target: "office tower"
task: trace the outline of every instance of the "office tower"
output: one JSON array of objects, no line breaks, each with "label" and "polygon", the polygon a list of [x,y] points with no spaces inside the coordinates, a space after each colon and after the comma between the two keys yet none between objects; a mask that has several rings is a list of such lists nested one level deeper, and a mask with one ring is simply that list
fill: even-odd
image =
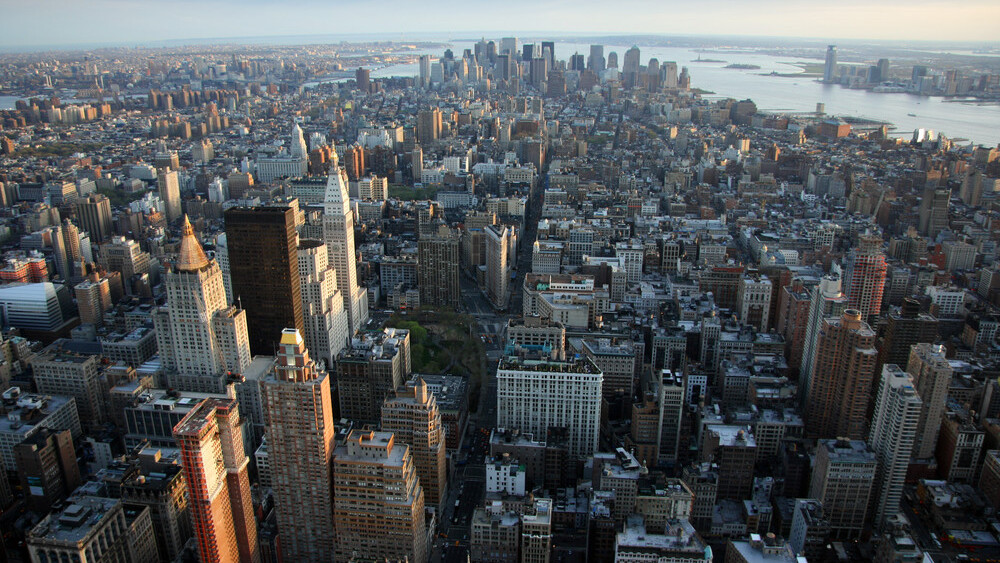
[{"label": "office tower", "polygon": [[882,58],[878,60],[876,67],[878,71],[877,78],[878,76],[878,82],[886,82],[890,80],[889,71],[889,59],[885,58]]},{"label": "office tower", "polygon": [[296,209],[285,205],[270,205],[258,207],[234,207],[225,211],[225,221],[227,252],[234,301],[245,307],[251,354],[256,355],[272,355],[284,328],[294,328],[300,331],[304,330],[301,288],[297,251]]},{"label": "office tower", "polygon": [[537,88],[541,89],[542,85],[547,81],[549,68],[547,59],[543,57],[536,57],[530,60],[530,71],[531,83]]},{"label": "office tower", "polygon": [[370,70],[362,67],[358,67],[355,73],[355,78],[358,90],[365,93],[370,93],[372,85],[370,78]]},{"label": "office tower", "polygon": [[162,169],[158,171],[157,180],[158,194],[165,207],[165,216],[168,222],[172,222],[181,216],[182,210],[178,174],[176,170]]},{"label": "office tower", "polygon": [[829,521],[831,539],[840,540],[859,539],[865,530],[869,499],[873,491],[877,462],[876,455],[865,442],[858,440],[819,440],[817,447],[809,495],[822,503],[826,517]]},{"label": "office tower", "polygon": [[495,67],[496,76],[494,77],[499,80],[509,80],[512,75],[512,66],[514,63],[510,54],[501,54],[497,56]]},{"label": "office tower", "polygon": [[873,486],[874,495],[871,499],[871,516],[875,527],[880,529],[887,518],[894,516],[899,509],[908,467],[917,433],[922,407],[922,402],[914,385],[913,378],[894,364],[887,364],[883,369],[874,411],[869,442],[877,457],[878,465]]},{"label": "office tower", "polygon": [[417,116],[416,133],[417,140],[420,144],[427,145],[431,144],[439,139],[441,135],[443,118],[441,110],[435,106],[435,108],[419,111]]},{"label": "office tower", "polygon": [[424,511],[424,493],[408,446],[396,444],[392,433],[366,430],[352,430],[344,443],[337,446],[334,456],[334,514],[337,542],[335,554],[335,561],[361,560],[426,561],[428,549]]},{"label": "office tower", "polygon": [[516,55],[518,51],[518,39],[515,37],[506,37],[502,38],[501,37],[499,54],[507,54]]},{"label": "office tower", "polygon": [[268,423],[267,429],[269,458],[276,461],[271,466],[271,487],[274,492],[282,555],[288,561],[328,561],[335,548],[332,497],[332,457],[336,444],[331,391],[331,377],[311,360],[300,333],[291,327],[282,332],[276,362],[261,383]]},{"label": "office tower", "polygon": [[156,333],[158,351],[164,375],[171,386],[181,390],[218,393],[223,391],[227,375],[231,373],[241,374],[250,363],[251,356],[248,342],[246,314],[243,310],[227,305],[222,273],[216,262],[208,258],[194,234],[193,230],[185,215],[182,229],[183,233],[176,263],[172,271],[165,272],[163,284],[166,290],[167,304],[154,310],[152,314]]},{"label": "office tower", "polygon": [[348,183],[345,171],[339,165],[335,153],[331,153],[331,166],[324,198],[323,227],[323,239],[329,253],[329,263],[335,268],[337,286],[343,296],[345,307],[348,311],[349,335],[353,335],[363,327],[368,318],[368,306],[367,291],[358,285],[357,262],[354,239],[354,211],[351,207],[348,192]]},{"label": "office tower", "polygon": [[569,70],[574,71],[582,72],[587,69],[584,55],[578,53],[574,53],[570,58]]},{"label": "office tower", "polygon": [[716,494],[718,499],[728,499],[740,501],[749,498],[753,486],[754,466],[757,455],[757,445],[754,437],[747,427],[723,424],[713,424],[705,428],[701,452],[701,462],[712,462],[718,466],[718,485]]},{"label": "office tower", "polygon": [[828,83],[833,82],[836,78],[837,57],[836,46],[834,45],[828,45],[826,53],[823,78],[823,82]]},{"label": "office tower", "polygon": [[115,460],[108,467],[108,472],[99,472],[99,478],[111,490],[120,491],[120,497],[126,504],[149,507],[155,544],[161,558],[172,561],[178,557],[192,533],[187,501],[187,487],[179,454],[171,451],[167,456],[158,448],[144,448],[138,451],[134,450],[122,460]]},{"label": "office tower", "polygon": [[150,255],[142,250],[138,242],[124,237],[111,237],[109,242],[99,245],[99,264],[109,271],[116,271],[121,273],[123,282],[126,288],[126,292],[130,293],[131,285],[129,281],[133,276],[147,274],[149,273]]},{"label": "office tower", "polygon": [[587,69],[597,73],[603,72],[605,70],[604,45],[590,45],[590,53],[587,62]]},{"label": "office tower", "polygon": [[[77,284],[74,288],[74,296],[76,300],[81,324],[91,324],[99,327],[104,324],[104,312],[113,306],[110,279],[105,278],[94,280],[88,279]],[[120,293],[120,286],[116,292]]]},{"label": "office tower", "polygon": [[292,157],[299,158],[308,158],[308,151],[303,132],[298,123],[294,123],[290,135],[290,153]]},{"label": "office tower", "polygon": [[881,237],[872,235],[860,235],[857,247],[848,254],[845,275],[845,286],[844,291],[848,299],[850,308],[858,310],[861,314],[861,319],[867,322],[880,312],[887,271],[887,266],[883,250]]},{"label": "office tower", "polygon": [[459,278],[459,236],[446,227],[442,227],[434,236],[428,237],[421,236],[418,242],[418,282],[421,306],[451,307],[456,310],[460,309],[462,296]]},{"label": "office tower", "polygon": [[540,436],[546,436],[550,428],[566,428],[568,433],[568,447],[571,457],[585,457],[597,450],[599,433],[603,375],[588,357],[577,357],[563,361],[550,359],[548,355],[540,353],[532,354],[522,350],[520,356],[507,355],[501,359],[497,373],[497,426],[507,428],[515,428]]},{"label": "office tower", "polygon": [[46,514],[54,504],[61,502],[82,483],[72,437],[68,430],[51,430],[43,427],[39,431],[14,447],[13,451],[16,461],[16,470],[26,497],[28,509],[40,514]]},{"label": "office tower", "polygon": [[935,239],[940,231],[947,229],[949,225],[948,216],[951,190],[947,188],[926,187],[924,191],[920,204],[918,218],[918,228],[920,233],[931,239]]},{"label": "office tower", "polygon": [[75,495],[69,499],[68,504],[49,514],[25,535],[25,543],[32,562],[115,562],[119,561],[148,562],[158,559],[150,512],[147,507],[125,503],[117,499],[86,495]]},{"label": "office tower", "polygon": [[379,333],[367,333],[353,340],[351,346],[345,349],[337,359],[337,380],[341,417],[358,422],[375,423],[381,419],[381,407],[385,400],[408,379],[411,373],[409,332],[405,330],[388,328]]},{"label": "office tower", "polygon": [[810,303],[807,324],[805,330],[803,349],[799,381],[802,385],[802,394],[803,400],[809,396],[820,328],[827,317],[839,317],[847,306],[847,299],[841,291],[841,278],[835,274],[822,277],[818,286],[813,287],[810,291]]},{"label": "office tower", "polygon": [[626,51],[623,58],[622,69],[625,87],[633,87],[637,86],[638,77],[640,65],[640,49],[635,45]]},{"label": "office tower", "polygon": [[913,448],[913,458],[918,459],[926,459],[934,456],[946,403],[953,372],[950,362],[946,358],[943,346],[924,343],[920,343],[912,346],[907,365],[907,372],[912,376],[913,382],[922,401],[922,405]]},{"label": "office tower", "polygon": [[95,355],[86,355],[62,349],[53,344],[30,360],[36,389],[41,394],[70,396],[76,398],[76,406],[81,420],[87,428],[96,428],[105,422],[105,394],[108,383],[101,369],[101,359]]},{"label": "office tower", "polygon": [[554,68],[555,64],[555,56],[554,52],[555,48],[553,41],[541,41],[541,52],[536,55],[540,55],[547,60],[548,66],[550,70]]},{"label": "office tower", "polygon": [[658,457],[660,462],[676,463],[681,453],[681,444],[680,440],[685,399],[685,389],[682,375],[665,369],[661,373],[659,392],[660,413],[658,430],[659,442],[659,448]]},{"label": "office tower", "polygon": [[677,63],[673,61],[666,61],[661,64],[661,73],[663,76],[663,88],[677,88],[678,84],[678,70]]},{"label": "office tower", "polygon": [[410,155],[410,159],[412,180],[415,184],[421,182],[423,167],[423,151],[419,145],[415,145],[413,150]]},{"label": "office tower", "polygon": [[891,312],[888,316],[883,339],[880,344],[877,371],[885,364],[907,365],[910,358],[910,350],[913,345],[920,343],[932,343],[938,340],[938,331],[939,321],[932,315],[920,313],[920,303],[914,298],[905,298],[900,310]]},{"label": "office tower", "polygon": [[795,554],[816,561],[821,560],[826,547],[826,542],[830,529],[830,524],[825,516],[822,503],[815,499],[799,498],[795,499],[789,539],[789,543]]},{"label": "office tower", "polygon": [[805,406],[807,432],[811,437],[824,438],[845,437],[851,439],[864,439],[868,433],[867,420],[876,359],[875,333],[861,318],[860,312],[854,309],[846,309],[840,318],[825,318],[819,331],[811,380]]},{"label": "office tower", "polygon": [[173,436],[181,451],[183,470],[188,486],[188,502],[200,561],[208,563],[260,562],[256,522],[253,512],[248,473],[249,461],[244,452],[239,408],[235,398],[207,398],[188,413],[173,429]]},{"label": "office tower", "polygon": [[419,87],[424,88],[428,87],[430,83],[430,55],[421,55],[419,58]]},{"label": "office tower", "polygon": [[770,324],[770,315],[772,292],[772,282],[765,276],[757,274],[751,274],[741,278],[739,282],[737,300],[740,321],[744,324],[754,326],[759,332],[767,332]]},{"label": "office tower", "polygon": [[507,302],[511,262],[509,255],[512,233],[510,228],[504,225],[489,225],[484,228],[486,235],[486,288],[487,296],[495,309],[502,310],[506,308]]},{"label": "office tower", "polygon": [[423,378],[417,377],[407,382],[405,387],[397,390],[394,398],[387,398],[382,406],[381,421],[381,431],[393,433],[397,444],[408,444],[425,497],[425,505],[438,506],[445,500],[447,481],[445,432],[435,396],[430,392]]},{"label": "office tower", "polygon": [[76,220],[84,231],[90,234],[91,241],[98,244],[103,243],[112,236],[112,219],[110,201],[107,197],[101,194],[90,194],[87,198],[76,202]]},{"label": "office tower", "polygon": [[335,359],[348,343],[348,314],[345,308],[343,295],[337,288],[336,271],[328,262],[329,257],[326,245],[319,240],[300,240],[298,251],[298,266],[301,289],[304,330],[303,335],[307,347],[315,358],[322,361],[327,366],[332,366]]},{"label": "office tower", "polygon": [[522,49],[521,60],[525,62],[529,62],[541,54],[537,51],[534,44],[523,44]]}]

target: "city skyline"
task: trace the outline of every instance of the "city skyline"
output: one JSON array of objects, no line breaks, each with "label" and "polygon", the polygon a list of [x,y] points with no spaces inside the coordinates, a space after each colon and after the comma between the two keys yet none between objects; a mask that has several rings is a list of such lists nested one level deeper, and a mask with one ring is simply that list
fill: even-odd
[{"label": "city skyline", "polygon": [[[550,2],[542,7],[519,0],[507,10],[488,10],[485,5],[472,12],[489,20],[489,27],[482,27],[480,18],[462,19],[448,15],[444,5],[427,4],[422,11],[409,10],[409,4],[380,11],[380,39],[408,39],[420,35],[440,35],[440,39],[476,34],[546,33],[566,36],[632,34],[675,36],[736,36],[762,38],[916,41],[996,42],[995,21],[1000,20],[1000,5],[984,0],[955,5],[933,0],[906,3],[895,0],[874,5],[856,0],[846,4],[805,6],[784,0],[749,3],[715,0],[708,6],[668,2],[652,6],[637,0],[614,4]],[[156,42],[182,42],[327,34],[336,21],[353,21],[372,16],[366,3],[346,2],[336,6],[310,1],[296,9],[252,1],[253,10],[232,0],[184,1],[171,3],[173,9],[156,15],[154,28],[143,4],[129,0],[103,0],[83,6],[66,0],[46,0],[32,3],[5,2],[5,25],[0,25],[0,50],[30,50],[32,46],[43,47],[145,44]],[[96,36],[90,31],[108,26],[110,14],[114,14],[115,36],[110,42]],[[45,16],[45,29],[20,24]],[[517,4],[534,10],[529,24]],[[226,21],[233,33],[221,33],[217,21]],[[817,21],[824,22],[821,33],[810,35]],[[705,9],[713,9],[713,19],[704,19]],[[643,16],[631,20],[629,13]]]}]

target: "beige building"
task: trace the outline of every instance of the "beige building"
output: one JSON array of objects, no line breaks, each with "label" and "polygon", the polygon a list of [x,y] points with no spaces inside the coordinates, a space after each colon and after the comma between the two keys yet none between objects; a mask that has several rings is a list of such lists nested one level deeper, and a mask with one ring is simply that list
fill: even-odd
[{"label": "beige building", "polygon": [[396,445],[393,433],[364,430],[352,430],[344,443],[337,446],[334,456],[334,516],[337,542],[335,554],[336,561],[347,561],[353,558],[364,560],[408,560],[415,563],[423,563],[427,560],[428,546],[424,510],[424,495],[408,445]]},{"label": "beige building", "polygon": [[331,460],[335,446],[335,432],[329,374],[319,369],[310,358],[301,335],[294,329],[285,329],[282,333],[277,358],[271,370],[262,382],[266,411],[269,460],[275,461],[271,466],[271,487],[274,492],[282,554],[285,559],[293,561],[328,561],[334,550]]},{"label": "beige building", "polygon": [[506,308],[508,297],[512,257],[510,255],[511,241],[513,234],[509,227],[501,225],[490,225],[484,228],[486,235],[486,294],[495,309],[502,310]]},{"label": "beige building", "polygon": [[951,382],[953,369],[946,358],[943,346],[924,343],[912,345],[907,366],[907,372],[912,375],[914,384],[923,403],[921,410],[912,457],[918,459],[930,458],[934,456],[947,399],[948,387]]},{"label": "beige building", "polygon": [[859,539],[865,529],[865,522],[868,511],[868,500],[871,494],[876,471],[876,455],[864,441],[840,440],[820,440],[817,447],[809,493],[809,497],[820,501],[830,525],[830,537],[836,540]]},{"label": "beige building", "polygon": [[418,377],[407,382],[405,388],[397,390],[394,398],[387,399],[382,408],[382,431],[393,433],[397,443],[409,445],[425,497],[425,504],[429,506],[439,506],[446,496],[447,480],[445,432],[435,396],[428,389],[427,385],[422,378]]}]

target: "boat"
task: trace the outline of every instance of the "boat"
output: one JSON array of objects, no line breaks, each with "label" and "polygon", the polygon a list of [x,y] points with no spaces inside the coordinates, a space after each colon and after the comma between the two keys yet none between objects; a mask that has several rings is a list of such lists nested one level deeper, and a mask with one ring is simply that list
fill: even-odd
[{"label": "boat", "polygon": [[912,113],[908,113],[907,116],[914,117],[916,117],[916,115]]}]

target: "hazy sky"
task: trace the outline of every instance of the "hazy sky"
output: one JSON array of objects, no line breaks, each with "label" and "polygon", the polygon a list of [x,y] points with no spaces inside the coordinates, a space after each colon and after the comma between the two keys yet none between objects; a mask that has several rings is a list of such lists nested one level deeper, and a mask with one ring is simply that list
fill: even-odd
[{"label": "hazy sky", "polygon": [[414,32],[440,32],[443,37],[467,37],[470,31],[504,33],[556,32],[571,34],[622,33],[792,36],[797,37],[1000,42],[1000,0],[963,0],[959,3],[940,0],[599,0],[411,0],[101,0],[0,0],[0,47],[13,48],[37,45],[132,43],[173,39],[308,34],[384,34],[387,39]]}]

